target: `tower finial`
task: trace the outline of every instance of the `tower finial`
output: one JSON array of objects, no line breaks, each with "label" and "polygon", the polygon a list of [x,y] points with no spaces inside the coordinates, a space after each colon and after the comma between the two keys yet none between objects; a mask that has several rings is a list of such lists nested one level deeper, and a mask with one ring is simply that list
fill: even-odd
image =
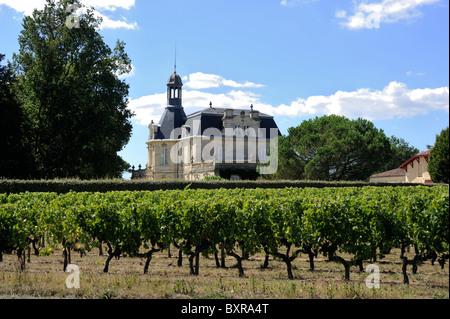
[{"label": "tower finial", "polygon": [[175,60],[174,69],[174,73],[176,73],[177,59],[177,43],[175,43]]}]

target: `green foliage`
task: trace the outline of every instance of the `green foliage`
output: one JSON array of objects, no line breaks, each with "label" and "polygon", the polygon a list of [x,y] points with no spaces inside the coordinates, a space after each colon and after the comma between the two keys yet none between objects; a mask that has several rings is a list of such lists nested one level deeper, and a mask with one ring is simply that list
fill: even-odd
[{"label": "green foliage", "polygon": [[225,179],[219,176],[208,176],[204,178],[204,181],[220,181]]},{"label": "green foliage", "polygon": [[298,157],[296,153],[292,142],[289,136],[279,136],[278,139],[278,169],[275,174],[265,175],[264,174],[264,178],[271,180],[277,179],[278,180],[299,180],[303,179],[305,175],[304,173],[305,165],[303,161]]},{"label": "green foliage", "polygon": [[382,172],[391,170],[397,168],[408,160],[415,155],[419,153],[418,149],[412,146],[402,138],[398,138],[392,135],[389,140],[391,145],[389,153],[383,154],[383,159],[384,165],[375,173]]},{"label": "green foliage", "polygon": [[130,59],[125,52],[124,43],[119,41],[113,50],[107,45],[97,30],[100,22],[89,8],[80,18],[80,27],[69,29],[65,24],[67,16],[66,8],[70,4],[80,2],[65,0],[56,2],[48,0],[44,10],[35,10],[31,16],[25,16],[23,20],[23,29],[19,37],[19,52],[13,56],[13,64],[17,79],[14,86],[16,95],[26,116],[26,122],[30,124],[27,133],[27,143],[35,165],[34,178],[76,177],[83,178],[110,177],[119,177],[128,166],[117,154],[126,144],[130,137],[132,127],[129,120],[133,114],[127,108],[128,84],[119,79],[120,75],[129,71],[131,67]]},{"label": "green foliage", "polygon": [[0,193],[47,192],[53,192],[61,194],[72,191],[79,192],[101,192],[103,193],[113,191],[142,191],[165,190],[182,190],[188,187],[191,189],[217,189],[224,188],[229,189],[240,188],[249,189],[262,188],[266,189],[291,187],[300,188],[311,187],[315,188],[332,187],[358,187],[374,185],[383,186],[414,186],[414,184],[399,183],[397,184],[375,184],[366,182],[354,181],[320,181],[298,180],[262,180],[252,181],[246,180],[232,181],[228,180],[202,181],[169,180],[161,181],[135,180],[110,179],[98,180],[63,179],[45,180],[0,180]]},{"label": "green foliage", "polygon": [[[68,252],[81,245],[87,252],[102,242],[108,246],[108,257],[105,272],[111,259],[123,256],[141,256],[139,250],[142,246],[149,251],[164,249],[173,243],[179,243],[184,253],[189,255],[192,274],[198,274],[198,261],[194,271],[193,260],[201,253],[206,254],[215,252],[218,246],[223,248],[240,263],[251,255],[264,251],[286,262],[289,277],[293,278],[290,264],[307,245],[320,251],[331,260],[340,261],[348,267],[360,261],[382,258],[394,248],[399,248],[405,245],[414,245],[418,257],[425,258],[432,253],[448,259],[449,245],[449,186],[370,187],[254,189],[226,189],[206,190],[197,189],[94,193],[34,193],[12,194],[0,198],[0,250],[4,252],[23,251],[36,238],[45,237],[52,247],[62,247]],[[351,259],[343,260],[338,253],[347,253]]]},{"label": "green foliage", "polygon": [[447,129],[442,130],[440,134],[436,137],[436,141],[434,146],[431,151],[429,159],[428,170],[430,174],[432,181],[436,183],[449,183],[450,176],[449,165],[450,167],[449,150],[449,127],[445,128]]},{"label": "green foliage", "polygon": [[290,170],[297,168],[298,172],[293,176],[301,176],[306,179],[331,181],[332,180],[365,180],[375,172],[379,171],[384,163],[380,159],[380,154],[390,154],[390,143],[383,131],[376,128],[373,123],[363,119],[351,120],[341,116],[329,115],[305,121],[297,127],[290,128],[287,141],[283,142],[280,154],[281,171],[276,174],[281,176],[291,174]]},{"label": "green foliage", "polygon": [[[13,86],[15,82],[15,78],[11,69],[6,66],[0,65],[0,147],[1,151],[0,162],[0,177],[13,178],[26,178],[31,167],[31,158],[26,154],[30,153],[26,146],[26,135],[27,125],[23,111],[20,106],[13,91]],[[0,53],[0,63],[4,60],[4,55]]]}]

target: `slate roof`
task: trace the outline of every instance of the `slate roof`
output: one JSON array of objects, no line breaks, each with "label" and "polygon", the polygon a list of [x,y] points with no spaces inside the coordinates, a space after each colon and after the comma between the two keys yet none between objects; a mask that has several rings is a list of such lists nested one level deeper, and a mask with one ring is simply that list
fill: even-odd
[{"label": "slate roof", "polygon": [[176,86],[183,86],[183,84],[180,76],[174,72],[175,73],[171,75],[168,81],[167,85]]},{"label": "slate roof", "polygon": [[[183,108],[181,107],[167,106],[160,120],[158,133],[155,139],[170,139],[171,132],[176,128],[180,128],[185,123],[187,118]],[[176,135],[175,138],[179,138]]]},{"label": "slate roof", "polygon": [[[181,128],[184,124],[190,126],[191,130],[189,136],[202,135],[209,128],[214,128],[220,131],[224,129],[222,121],[226,108],[219,108],[209,107],[186,116],[183,108],[181,105],[181,97],[177,98],[168,98],[168,104],[160,120],[158,133],[156,134],[155,139],[171,139],[171,135],[174,129],[180,129],[172,137],[172,139],[178,139],[181,134]],[[266,129],[266,136],[270,138],[270,128],[278,128],[272,116],[263,113],[259,113],[260,125],[260,129]],[[170,77],[167,84],[168,88],[180,88],[183,86],[181,77],[175,72]],[[248,118],[251,111],[250,109],[233,109],[233,116],[240,116],[243,111]],[[281,134],[278,130],[278,135],[282,135]]]},{"label": "slate roof", "polygon": [[[192,114],[188,115],[185,125],[190,126],[191,130],[191,135],[201,135],[206,129],[211,128],[215,128],[221,131],[224,129],[222,119],[224,115],[226,108],[213,108],[207,108],[196,112]],[[268,115],[264,113],[259,113],[260,123],[260,128],[265,129],[278,128],[272,116]],[[233,109],[233,116],[239,116],[243,110],[246,116],[249,116],[251,110],[247,109]],[[200,126],[194,125],[195,121],[199,121]],[[267,131],[265,136],[270,137],[270,131]]]}]

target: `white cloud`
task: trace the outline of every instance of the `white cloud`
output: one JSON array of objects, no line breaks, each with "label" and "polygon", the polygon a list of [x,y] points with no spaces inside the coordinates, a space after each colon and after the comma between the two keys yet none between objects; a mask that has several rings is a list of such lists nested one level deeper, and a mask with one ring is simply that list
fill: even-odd
[{"label": "white cloud", "polygon": [[428,88],[422,89],[408,89],[406,84],[393,81],[382,90],[373,90],[368,88],[364,88],[349,92],[339,91],[332,95],[328,96],[312,96],[305,99],[298,99],[289,105],[283,105],[267,110],[274,115],[298,117],[317,114],[333,114],[342,115],[351,118],[361,117],[370,120],[385,120],[401,118],[411,118],[417,116],[424,115],[433,110],[440,110],[449,111],[449,87],[444,87],[432,89]]},{"label": "white cloud", "polygon": [[0,5],[5,5],[11,8],[12,8],[18,12],[22,12],[26,15],[31,15],[34,9],[40,9],[44,8],[46,1],[47,0],[19,0],[21,1],[15,0],[0,0]]},{"label": "white cloud", "polygon": [[304,3],[315,2],[319,0],[281,0],[281,5],[284,6],[293,6],[298,3]]},{"label": "white cloud", "polygon": [[416,73],[411,70],[409,71],[408,72],[407,70],[406,75],[410,77],[411,76],[424,76],[427,74],[424,72],[418,72]]},{"label": "white cloud", "polygon": [[144,125],[149,125],[152,120],[157,123],[158,123],[166,105],[166,100],[167,96],[165,92],[160,94],[155,94],[141,97],[137,99],[129,99],[129,109],[133,111],[137,115],[133,118],[136,119],[139,124]]},{"label": "white cloud", "polygon": [[123,74],[119,76],[119,79],[125,79],[130,78],[134,76],[135,76],[136,67],[132,64],[131,65],[131,71],[128,73]]},{"label": "white cloud", "polygon": [[[213,103],[213,107],[228,108],[248,108],[249,110],[251,104],[262,107],[265,106],[270,108],[270,105],[266,105],[260,102],[260,96],[252,92],[247,91],[235,90],[225,93],[217,94],[199,91],[197,90],[183,90],[183,104],[186,114],[190,114],[201,109],[208,108],[211,101]],[[158,94],[149,95],[136,99],[129,99],[129,108],[136,113],[135,118],[140,125],[148,125],[152,120],[156,123],[158,123],[165,108],[167,106],[166,93],[156,93]]]},{"label": "white cloud", "polygon": [[[95,8],[94,13],[96,17],[101,17],[103,21],[99,29],[116,29],[121,28],[137,30],[138,26],[136,22],[130,23],[125,20],[127,19],[116,20],[102,13],[104,11],[116,11],[117,9],[128,10],[132,8],[135,4],[135,0],[81,0],[80,2],[85,5]],[[31,15],[35,9],[42,10],[46,4],[46,0],[0,0],[0,5],[5,5],[25,15]]]},{"label": "white cloud", "polygon": [[82,2],[93,7],[98,10],[101,9],[105,10],[114,11],[118,8],[124,9],[127,10],[131,9],[131,7],[135,6],[135,0],[84,0]]},{"label": "white cloud", "polygon": [[[311,96],[305,99],[300,98],[287,105],[283,104],[275,106],[261,102],[261,96],[250,91],[234,90],[226,93],[216,94],[194,90],[184,90],[183,95],[183,104],[187,115],[200,109],[209,107],[209,102],[213,102],[213,107],[236,108],[248,108],[252,103],[255,109],[274,116],[301,117],[316,115],[335,114],[353,118],[361,117],[370,120],[386,120],[402,118],[410,118],[426,114],[431,111],[438,110],[449,112],[449,87],[416,89],[408,89],[406,84],[393,81],[381,90],[375,90],[368,88],[362,88],[351,92],[340,91],[328,96]],[[157,124],[166,106],[166,93],[143,96],[138,99],[130,99],[130,107],[136,114],[136,121],[142,125],[148,125],[152,119]]]},{"label": "white cloud", "polygon": [[374,2],[368,3],[367,1],[361,2],[355,6],[353,15],[348,16],[346,10],[338,10],[335,14],[336,17],[346,19],[346,21],[341,23],[344,26],[350,29],[379,28],[381,23],[393,23],[402,20],[412,19],[413,18],[421,15],[421,13],[418,9],[418,7],[439,2],[442,0],[383,0],[380,2]]},{"label": "white cloud", "polygon": [[99,16],[102,20],[102,24],[100,25],[100,29],[118,29],[122,28],[125,29],[134,30],[138,29],[138,26],[137,22],[131,23],[129,23],[125,20],[114,20],[95,10],[94,15],[98,18]]},{"label": "white cloud", "polygon": [[226,86],[236,88],[259,88],[264,86],[262,85],[247,81],[242,83],[239,83],[232,80],[228,80],[219,75],[211,74],[206,74],[201,72],[191,73],[188,77],[183,77],[183,81],[185,81],[185,87],[193,89],[198,89],[217,88],[222,86]]}]

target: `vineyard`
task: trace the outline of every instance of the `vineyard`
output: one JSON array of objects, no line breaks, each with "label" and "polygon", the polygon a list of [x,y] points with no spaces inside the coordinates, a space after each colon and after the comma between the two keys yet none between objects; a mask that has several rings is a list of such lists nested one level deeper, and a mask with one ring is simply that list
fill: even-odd
[{"label": "vineyard", "polygon": [[[17,256],[22,271],[26,269],[26,260],[30,253],[42,260],[57,250],[62,250],[61,271],[65,271],[75,254],[81,257],[80,268],[85,257],[95,249],[104,254],[104,262],[98,270],[107,274],[111,263],[122,262],[121,258],[139,258],[144,261],[140,273],[149,273],[155,254],[177,248],[177,265],[195,278],[201,274],[201,257],[213,256],[217,267],[227,257],[236,260],[236,277],[247,277],[245,263],[254,256],[263,256],[261,267],[269,267],[269,263],[282,262],[288,279],[294,279],[293,263],[300,255],[307,256],[309,270],[313,273],[318,259],[334,262],[340,267],[344,281],[350,281],[351,267],[356,266],[363,271],[363,264],[380,262],[387,256],[398,252],[398,273],[402,274],[401,283],[410,284],[410,274],[418,272],[418,267],[426,261],[443,270],[449,255],[449,186],[423,187],[370,187],[314,188],[186,190],[129,191],[100,193],[71,192],[66,194],[44,193],[0,194],[0,263],[4,258],[4,254]],[[188,267],[183,268],[183,259],[187,260]]]}]

